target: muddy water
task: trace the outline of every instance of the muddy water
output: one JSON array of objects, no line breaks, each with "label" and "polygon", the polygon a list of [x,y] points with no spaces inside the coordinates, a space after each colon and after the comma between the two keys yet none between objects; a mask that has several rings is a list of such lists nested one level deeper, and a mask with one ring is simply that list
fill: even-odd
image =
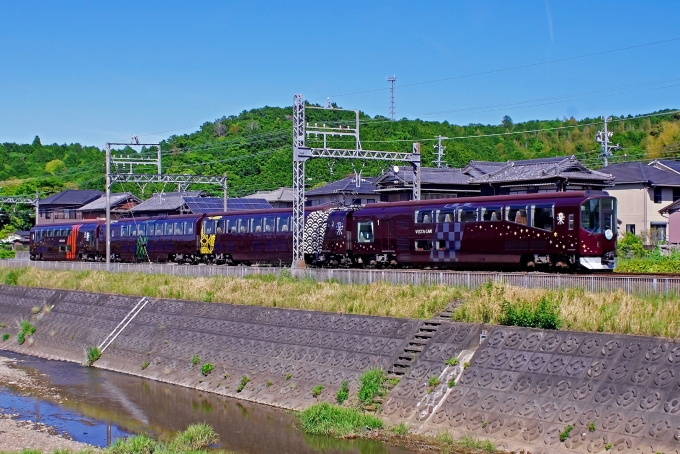
[{"label": "muddy water", "polygon": [[207,393],[108,371],[82,367],[76,364],[46,360],[3,352],[2,356],[18,359],[17,366],[56,391],[62,397],[58,403],[42,396],[25,396],[26,393],[0,383],[0,407],[6,413],[19,413],[22,419],[31,419],[56,427],[58,431],[70,434],[73,439],[104,447],[119,437],[144,432],[165,440],[192,423],[204,422],[212,426],[221,437],[220,448],[245,453],[317,453],[406,454],[410,451],[369,440],[339,440],[327,437],[306,435],[295,428],[295,419],[292,413],[266,406],[244,402]]}]

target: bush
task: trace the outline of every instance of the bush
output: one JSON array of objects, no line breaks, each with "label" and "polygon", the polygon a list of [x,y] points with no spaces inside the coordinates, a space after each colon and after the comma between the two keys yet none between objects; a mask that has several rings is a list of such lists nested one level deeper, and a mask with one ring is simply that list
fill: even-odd
[{"label": "bush", "polygon": [[305,410],[296,414],[301,423],[301,427],[304,432],[312,434],[329,435],[340,437],[355,433],[362,432],[367,428],[372,429],[379,429],[383,427],[382,421],[376,417],[363,414],[354,409],[345,408],[331,405],[325,402],[310,406]]},{"label": "bush", "polygon": [[336,395],[336,400],[339,405],[341,405],[347,400],[349,396],[349,392],[348,381],[346,380],[342,382],[341,386]]},{"label": "bush", "polygon": [[197,355],[193,355],[192,359],[191,360],[192,366],[195,366],[200,363],[200,357]]},{"label": "bush", "polygon": [[249,383],[250,379],[247,375],[244,375],[241,379],[241,380],[238,387],[237,386],[236,390],[239,394],[245,387],[245,386]]},{"label": "bush", "polygon": [[0,259],[10,259],[15,258],[15,252],[14,250],[10,250],[0,249]]},{"label": "bush", "polygon": [[7,275],[5,277],[4,283],[7,285],[17,286],[18,284],[18,280],[21,274],[19,270],[14,269],[9,271]]},{"label": "bush", "polygon": [[107,449],[108,452],[112,454],[152,454],[158,450],[158,443],[148,436],[144,434],[141,434],[136,436],[127,438],[118,438],[114,444]]},{"label": "bush", "polygon": [[35,326],[31,324],[29,320],[24,319],[20,321],[20,330],[17,335],[17,340],[20,346],[25,342],[25,337],[34,334],[36,330]]},{"label": "bush", "polygon": [[4,333],[2,337],[3,341],[7,341],[9,339],[10,335],[8,333]]},{"label": "bush", "polygon": [[201,367],[201,371],[202,375],[207,376],[213,371],[214,367],[214,365],[210,363],[206,363]]},{"label": "bush", "polygon": [[641,238],[630,232],[627,232],[617,240],[617,256],[622,259],[629,258],[645,258],[648,254],[644,246]]},{"label": "bush", "polygon": [[565,431],[560,432],[559,437],[561,442],[564,442],[569,436],[569,435],[573,429],[573,426],[571,425],[567,425],[564,430]]},{"label": "bush", "polygon": [[94,346],[92,347],[88,347],[86,354],[87,356],[87,366],[92,366],[101,356],[101,352],[99,348],[100,347]]},{"label": "bush", "polygon": [[446,360],[445,364],[449,366],[455,366],[459,364],[459,362],[458,358],[454,357],[452,357],[447,360]]},{"label": "bush", "polygon": [[195,451],[207,448],[211,445],[219,441],[219,437],[210,426],[204,423],[190,425],[184,432],[180,432],[168,446],[170,452],[184,452]]},{"label": "bush", "polygon": [[358,397],[360,402],[365,405],[370,404],[375,396],[379,396],[384,394],[384,383],[386,379],[386,374],[382,369],[376,368],[365,371],[359,378],[359,385],[360,385]]},{"label": "bush", "polygon": [[559,306],[555,303],[551,302],[547,297],[543,297],[535,308],[531,303],[525,302],[512,303],[504,301],[501,308],[500,324],[508,326],[515,326],[548,329],[559,329],[562,324],[559,313]]}]

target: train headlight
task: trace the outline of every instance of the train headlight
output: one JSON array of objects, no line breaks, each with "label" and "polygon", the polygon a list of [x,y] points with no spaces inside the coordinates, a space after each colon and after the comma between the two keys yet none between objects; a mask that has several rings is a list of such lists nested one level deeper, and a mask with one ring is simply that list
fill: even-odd
[{"label": "train headlight", "polygon": [[604,232],[605,237],[607,240],[611,240],[613,238],[613,234],[612,230],[608,229]]}]

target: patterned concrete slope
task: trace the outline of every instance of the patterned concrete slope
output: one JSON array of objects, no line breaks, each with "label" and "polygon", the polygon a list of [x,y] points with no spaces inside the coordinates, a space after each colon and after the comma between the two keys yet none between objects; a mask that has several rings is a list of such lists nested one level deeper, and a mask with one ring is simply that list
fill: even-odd
[{"label": "patterned concrete slope", "polygon": [[[385,406],[385,413],[406,419],[425,432],[449,431],[458,436],[468,435],[491,439],[505,449],[528,448],[533,454],[566,452],[593,453],[601,452],[680,453],[680,345],[666,339],[645,337],[548,331],[507,327],[491,327],[487,337],[472,356],[469,349],[476,344],[469,325],[449,323],[449,338],[430,345],[416,362],[410,377],[395,388]],[[471,356],[469,367],[462,371],[460,366],[446,367],[443,361],[452,354],[459,356],[462,364]],[[428,392],[428,376],[439,376],[442,384]],[[560,435],[569,426],[573,427],[566,440],[560,441]],[[447,387],[448,379],[459,376],[454,388]]]},{"label": "patterned concrete slope", "polygon": [[[389,369],[422,322],[411,320],[349,315],[167,300],[152,300],[116,340],[97,363],[99,367],[125,372],[259,402],[290,408],[299,408],[320,400],[333,401],[342,381],[348,380],[351,391],[356,392],[356,378],[363,371],[373,367]],[[13,339],[0,344],[1,348],[57,359],[84,361],[86,347],[98,345],[116,326],[136,303],[137,298],[69,291],[0,287],[0,322],[10,325]],[[32,344],[17,345],[12,328],[20,318],[31,318],[34,306],[55,305],[50,313],[39,320]],[[210,362],[216,367],[207,377],[200,374],[200,365]],[[318,385],[325,387],[318,398],[312,397],[311,390]],[[242,390],[236,391],[245,375],[250,380]],[[195,354],[201,362],[194,366],[190,361]]]}]

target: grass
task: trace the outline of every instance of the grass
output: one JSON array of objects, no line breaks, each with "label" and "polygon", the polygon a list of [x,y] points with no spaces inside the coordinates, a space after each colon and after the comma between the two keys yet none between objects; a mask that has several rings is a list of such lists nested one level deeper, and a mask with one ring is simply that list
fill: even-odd
[{"label": "grass", "polygon": [[200,357],[197,355],[193,355],[191,360],[192,366],[195,366],[199,364],[200,362]]},{"label": "grass", "polygon": [[242,377],[238,386],[236,389],[236,392],[240,393],[250,381],[250,378],[246,375],[242,376]]},{"label": "grass", "polygon": [[19,323],[19,331],[17,335],[17,340],[20,346],[25,342],[26,336],[30,336],[36,332],[36,328],[30,321],[26,319],[22,319]]},{"label": "grass", "polygon": [[559,437],[560,441],[563,442],[569,437],[569,435],[573,429],[573,426],[568,424],[562,432],[560,432]]},{"label": "grass", "polygon": [[460,363],[459,362],[458,358],[454,357],[451,357],[445,361],[445,364],[449,366],[456,366]]},{"label": "grass", "polygon": [[466,436],[459,440],[455,440],[449,432],[441,432],[435,436],[435,440],[440,444],[442,453],[449,453],[452,449],[459,448],[464,448],[491,453],[497,452],[495,445],[489,440],[483,439],[477,439],[473,437]]},{"label": "grass", "polygon": [[409,430],[409,428],[407,424],[403,422],[401,422],[401,423],[397,425],[390,428],[391,431],[397,435],[404,435],[408,434]]},{"label": "grass", "polygon": [[359,390],[358,397],[361,404],[365,406],[371,404],[375,396],[384,396],[386,392],[384,385],[387,378],[385,373],[382,369],[376,368],[374,369],[370,369],[362,373],[359,377]]},{"label": "grass", "polygon": [[322,392],[324,388],[324,386],[319,384],[312,388],[312,396],[315,398],[317,398]]},{"label": "grass", "polygon": [[341,405],[348,399],[349,395],[349,390],[348,381],[346,380],[341,383],[341,386],[336,395],[336,400],[339,405]]},{"label": "grass", "polygon": [[448,383],[448,387],[451,388],[455,387],[456,385],[456,383],[455,379],[450,379]]},{"label": "grass", "polygon": [[428,380],[428,393],[431,393],[435,388],[441,384],[441,379],[437,376],[430,376]]},{"label": "grass", "polygon": [[9,339],[10,335],[8,333],[4,333],[6,334],[3,334],[2,339],[3,341],[7,341]]},{"label": "grass", "polygon": [[379,429],[383,427],[382,421],[374,416],[365,415],[354,409],[335,406],[324,402],[313,405],[302,411],[297,413],[297,416],[303,431],[310,434],[327,435],[338,437],[345,437],[350,435],[364,432],[367,428],[372,429]]},{"label": "grass", "polygon": [[88,367],[93,365],[101,356],[101,352],[98,346],[92,346],[92,347],[88,347],[86,353],[86,363]]},{"label": "grass", "polygon": [[207,453],[206,449],[219,441],[219,437],[209,425],[205,424],[194,424],[189,426],[186,430],[177,434],[172,440],[167,443],[158,442],[144,434],[122,439],[117,439],[113,445],[103,451],[104,453],[119,454],[190,453]]},{"label": "grass", "polygon": [[210,363],[204,363],[201,368],[201,372],[203,376],[208,376],[214,369],[214,365]]}]

